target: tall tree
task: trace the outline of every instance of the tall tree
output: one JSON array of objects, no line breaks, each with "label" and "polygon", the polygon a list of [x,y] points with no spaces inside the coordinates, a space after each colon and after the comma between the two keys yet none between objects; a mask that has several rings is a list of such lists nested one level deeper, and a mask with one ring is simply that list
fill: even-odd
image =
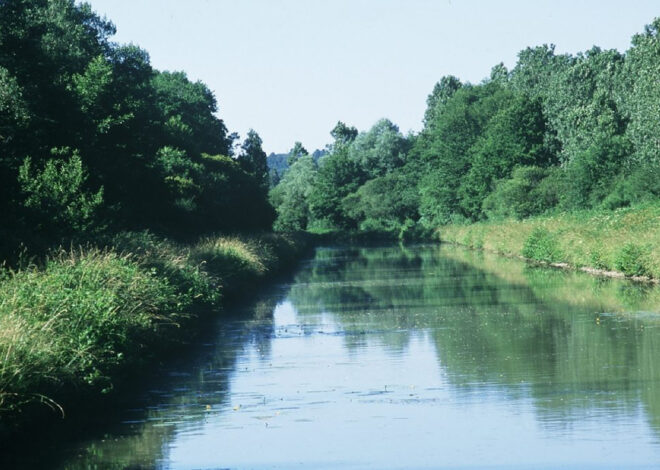
[{"label": "tall tree", "polygon": [[455,76],[450,75],[448,76],[444,76],[440,81],[436,83],[431,94],[427,98],[426,102],[427,106],[424,117],[424,121],[425,127],[431,125],[439,114],[441,113],[448,100],[452,97],[454,93],[462,87],[461,81]]},{"label": "tall tree", "polygon": [[254,177],[258,186],[267,192],[269,185],[269,177],[267,160],[267,156],[262,147],[262,140],[257,132],[252,129],[250,129],[241,147],[241,152],[238,157],[238,161],[243,169]]},{"label": "tall tree", "polygon": [[287,163],[289,167],[293,165],[301,156],[309,155],[309,153],[305,147],[304,147],[300,141],[296,141],[293,147],[289,152],[287,158]]}]

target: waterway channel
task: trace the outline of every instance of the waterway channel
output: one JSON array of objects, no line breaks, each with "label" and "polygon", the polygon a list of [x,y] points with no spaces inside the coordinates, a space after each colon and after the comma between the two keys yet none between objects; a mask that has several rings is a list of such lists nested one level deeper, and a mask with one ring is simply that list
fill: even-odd
[{"label": "waterway channel", "polygon": [[368,469],[484,468],[547,469],[660,468],[660,289],[621,280],[603,279],[576,272],[530,266],[520,261],[440,245],[394,246],[378,247],[323,247],[301,264],[291,279],[272,286],[244,305],[235,307],[207,336],[194,355],[168,364],[130,405],[120,411],[115,424],[84,439],[63,443],[43,468],[76,469],[272,469]]}]

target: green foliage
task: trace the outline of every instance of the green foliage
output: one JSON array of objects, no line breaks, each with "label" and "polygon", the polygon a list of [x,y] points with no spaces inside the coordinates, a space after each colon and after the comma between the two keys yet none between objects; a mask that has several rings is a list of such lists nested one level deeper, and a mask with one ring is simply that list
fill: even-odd
[{"label": "green foliage", "polygon": [[562,261],[562,254],[555,236],[545,228],[537,227],[532,232],[526,240],[523,246],[521,254],[526,258],[538,261],[549,262],[557,262]]},{"label": "green foliage", "polygon": [[458,90],[463,86],[459,79],[451,75],[449,76],[444,76],[440,81],[436,83],[431,94],[427,98],[426,102],[427,106],[424,117],[424,122],[425,126],[433,126],[437,116],[441,114],[448,101],[453,95]]},{"label": "green foliage", "polygon": [[493,190],[495,181],[509,176],[516,165],[548,165],[552,160],[544,145],[545,121],[539,100],[531,100],[524,96],[502,95],[498,104],[498,111],[488,122],[479,138],[469,150],[471,165],[469,170],[461,182],[457,192],[462,213],[472,220],[484,218],[481,206],[484,200]]},{"label": "green foliage", "polygon": [[244,142],[241,147],[241,152],[238,157],[238,161],[242,168],[255,179],[256,184],[266,192],[269,186],[268,173],[268,167],[266,154],[262,148],[262,140],[256,131],[250,129]]},{"label": "green foliage", "polygon": [[317,173],[317,166],[311,156],[305,155],[296,160],[284,176],[282,180],[270,193],[270,200],[277,212],[277,218],[274,224],[274,229],[282,231],[292,231],[305,230],[310,222],[311,217],[310,194],[315,184]]},{"label": "green foliage", "polygon": [[357,137],[358,133],[357,129],[352,126],[347,126],[344,122],[338,121],[334,128],[330,133],[335,141],[335,146],[343,145],[347,145],[351,143]]},{"label": "green foliage", "polygon": [[254,281],[298,257],[303,246],[302,241],[271,234],[246,238],[209,237],[191,245],[182,245],[146,232],[134,233],[126,232],[113,237],[110,250],[89,249],[67,252],[60,251],[48,258],[42,267],[30,266],[16,272],[2,271],[0,275],[0,372],[0,417],[17,416],[33,404],[39,406],[48,405],[65,413],[63,398],[91,398],[120,386],[123,377],[152,362],[160,349],[190,338],[192,322],[196,316],[221,308],[220,299],[254,287]]},{"label": "green foliage", "polygon": [[[82,231],[149,228],[176,235],[230,228],[232,229],[269,228],[273,210],[268,209],[266,163],[259,153],[260,140],[256,134],[248,139],[259,143],[243,172],[227,164],[221,170],[202,155],[232,155],[233,135],[229,135],[222,119],[217,116],[218,107],[214,94],[201,82],[191,82],[183,72],[161,72],[152,68],[148,53],[134,45],[119,45],[108,40],[115,31],[114,25],[96,15],[89,5],[71,0],[16,0],[0,2],[0,213],[3,214],[3,258],[20,242],[43,248],[68,238],[80,237]],[[76,148],[76,158],[69,163],[61,163],[67,158],[49,153],[53,148]],[[82,181],[78,164],[90,174]],[[103,188],[103,200],[90,188]],[[103,215],[99,218],[90,217],[92,212]],[[239,195],[226,197],[231,190]],[[220,192],[225,201],[218,203]]]},{"label": "green foliage", "polygon": [[202,240],[191,249],[189,257],[196,266],[203,266],[205,270],[211,273],[225,289],[231,291],[236,289],[240,286],[245,287],[248,281],[264,275],[268,268],[264,258],[258,250],[258,245],[252,241],[247,241],[235,238],[208,238]]},{"label": "green foliage", "polygon": [[318,170],[314,184],[309,196],[309,202],[312,215],[315,220],[325,220],[332,226],[336,228],[354,228],[350,215],[346,213],[343,201],[345,197],[357,190],[360,185],[365,181],[366,177],[357,163],[349,157],[346,149],[338,146],[332,154],[324,159]]},{"label": "green foliage", "polygon": [[158,150],[155,163],[158,169],[165,177],[170,176],[178,176],[189,177],[201,172],[203,168],[201,164],[193,162],[187,157],[186,152],[172,147],[167,146]]},{"label": "green foliage", "polygon": [[623,79],[625,91],[622,96],[622,105],[630,121],[626,132],[634,146],[634,159],[638,164],[660,166],[660,155],[658,151],[660,147],[660,110],[657,105],[660,98],[660,89],[658,85],[657,78],[660,71],[660,18],[655,18],[651,24],[646,27],[644,32],[633,36],[631,49],[626,54]]},{"label": "green foliage", "polygon": [[156,72],[151,80],[150,85],[154,89],[156,105],[163,117],[161,118],[165,124],[165,137],[169,144],[185,150],[192,155],[203,153],[216,154],[229,154],[231,144],[224,122],[214,115],[217,111],[217,105],[215,97],[209,88],[201,82],[191,82],[183,72]]},{"label": "green foliage", "polygon": [[627,275],[634,276],[645,276],[650,274],[648,266],[648,250],[645,248],[633,242],[628,242],[622,246],[615,256],[614,263],[615,268]]},{"label": "green foliage", "polygon": [[563,206],[570,208],[578,208],[597,207],[608,197],[618,176],[623,170],[623,164],[632,147],[625,136],[612,136],[606,141],[596,141],[584,151],[576,154],[566,166],[566,178],[570,183],[562,194]]},{"label": "green foliage", "polygon": [[398,171],[368,181],[355,192],[343,199],[344,212],[355,221],[361,230],[371,230],[390,231],[403,229],[404,225],[413,222],[418,219],[417,209],[419,205],[419,198],[416,186],[415,175]]},{"label": "green foliage", "polygon": [[161,325],[174,322],[187,307],[166,280],[142,269],[128,257],[93,250],[86,253],[61,253],[48,261],[44,270],[31,269],[12,274],[8,279],[0,283],[0,350],[3,360],[0,370],[0,408],[12,408],[26,401],[35,400],[41,395],[47,396],[64,387],[81,387],[108,391],[114,386],[113,379],[118,370],[141,359],[143,345]]},{"label": "green foliage", "polygon": [[459,186],[471,167],[470,149],[480,137],[488,121],[498,109],[498,104],[507,99],[511,94],[494,83],[483,86],[464,86],[455,92],[443,107],[442,113],[436,113],[432,122],[428,123],[423,136],[416,142],[420,156],[428,165],[428,170],[420,182],[420,214],[425,225],[432,226],[448,223],[455,214],[463,217],[468,216],[460,207]]},{"label": "green foliage", "polygon": [[369,131],[360,134],[348,145],[348,158],[354,161],[369,178],[374,178],[380,176],[401,166],[405,163],[408,148],[407,141],[399,131],[398,127],[386,119],[381,119],[373,125]]},{"label": "green foliage", "polygon": [[660,165],[647,164],[633,167],[629,173],[620,174],[614,182],[613,188],[602,203],[602,206],[609,209],[614,209],[650,201],[657,201],[660,197]]},{"label": "green foliage", "polygon": [[146,232],[123,232],[114,236],[111,241],[111,245],[115,251],[122,253],[134,260],[145,270],[167,279],[170,284],[176,286],[178,293],[189,306],[206,309],[217,306],[222,297],[218,278],[208,270],[204,264],[194,259],[190,254],[190,248],[145,231]]},{"label": "green foliage", "polygon": [[287,164],[290,168],[301,156],[309,155],[309,153],[305,147],[304,147],[300,141],[296,141],[293,148],[289,152],[287,159]]},{"label": "green foliage", "polygon": [[510,217],[521,219],[544,213],[557,205],[562,191],[562,173],[560,169],[541,168],[533,166],[525,166],[514,169],[511,178],[500,180],[496,185],[494,190],[483,200],[483,212],[491,219],[496,219]]},{"label": "green foliage", "polygon": [[529,47],[519,52],[517,64],[512,70],[510,74],[510,84],[513,89],[533,97],[539,97],[544,98],[550,88],[550,84],[554,75],[563,69],[571,65],[573,59],[567,55],[555,55],[555,44],[533,47]]},{"label": "green foliage", "polygon": [[203,166],[203,172],[198,176],[200,186],[204,189],[199,197],[199,210],[195,212],[194,226],[203,227],[205,231],[241,229],[262,229],[270,227],[274,219],[274,212],[272,207],[266,199],[264,188],[262,184],[257,182],[255,176],[244,171],[236,160],[224,155],[212,155],[202,154],[201,159]]},{"label": "green foliage", "polygon": [[[28,217],[37,224],[35,228],[39,230],[47,230],[53,233],[67,234],[73,232],[79,232],[83,233],[89,231],[95,221],[96,212],[103,200],[103,188],[94,193],[86,191],[85,186],[87,178],[78,152],[63,147],[63,149],[53,149],[52,156],[58,160],[48,160],[42,170],[33,170],[31,158],[26,158],[19,171],[18,180],[25,198],[23,203],[25,208],[30,211]],[[70,155],[66,161],[58,159]]]},{"label": "green foliage", "polygon": [[2,145],[12,138],[18,128],[25,126],[30,117],[26,104],[23,98],[23,93],[15,77],[11,76],[10,72],[5,68],[0,65],[0,145]]}]

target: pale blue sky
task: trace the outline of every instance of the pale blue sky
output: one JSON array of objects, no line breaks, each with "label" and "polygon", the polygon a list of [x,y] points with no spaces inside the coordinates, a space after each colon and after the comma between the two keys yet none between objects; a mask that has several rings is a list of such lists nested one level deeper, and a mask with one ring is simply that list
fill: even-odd
[{"label": "pale blue sky", "polygon": [[626,51],[631,37],[660,14],[660,0],[227,0],[89,0],[94,10],[115,22],[118,32],[114,40],[120,43],[133,42],[150,52],[152,64],[160,70],[184,70],[192,80],[202,80],[214,91],[219,103],[219,115],[231,130],[244,135],[252,127],[263,137],[265,151],[286,152],[299,139],[310,151],[331,141],[329,132],[339,119],[364,131],[381,117],[388,117],[405,132],[420,129],[427,96],[442,75],[453,74],[465,81],[478,82],[488,75],[492,66],[502,61],[509,69],[515,64],[517,53],[527,46],[555,43],[559,52],[577,53],[594,45]]}]

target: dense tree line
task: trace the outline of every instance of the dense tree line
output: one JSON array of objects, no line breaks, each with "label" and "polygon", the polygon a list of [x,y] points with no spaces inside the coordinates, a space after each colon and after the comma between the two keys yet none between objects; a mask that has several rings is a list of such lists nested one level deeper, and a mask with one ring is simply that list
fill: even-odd
[{"label": "dense tree line", "polygon": [[370,130],[360,133],[340,121],[331,133],[334,139],[329,155],[316,163],[305,157],[297,159],[271,191],[271,200],[277,210],[276,229],[347,229],[405,231],[414,227],[430,228],[449,223],[460,223],[507,217],[523,218],[555,211],[583,209],[612,209],[657,199],[660,195],[660,100],[660,18],[632,39],[632,46],[625,54],[596,47],[578,55],[557,54],[551,45],[523,49],[514,68],[509,71],[501,63],[492,68],[491,75],[480,84],[462,83],[456,76],[442,77],[428,97],[422,132],[405,136],[388,120],[378,121]]},{"label": "dense tree line", "polygon": [[233,151],[236,134],[231,134],[218,116],[215,95],[203,83],[190,81],[184,72],[162,72],[151,67],[148,53],[135,45],[118,45],[109,40],[116,31],[112,23],[96,15],[87,4],[77,4],[72,0],[3,0],[0,4],[0,212],[2,216],[0,234],[5,245],[38,238],[47,244],[93,234],[105,229],[144,229],[183,235],[216,230],[268,228],[275,215],[267,200],[268,171],[259,136],[252,130],[237,152]]},{"label": "dense tree line", "polygon": [[510,72],[500,63],[481,84],[464,83],[452,75],[441,78],[428,97],[423,129],[417,134],[403,135],[395,124],[383,118],[364,133],[340,121],[331,132],[333,142],[323,151],[309,152],[298,141],[286,157],[272,155],[270,169],[258,134],[251,130],[241,144],[218,116],[216,98],[204,83],[190,81],[184,73],[158,71],[151,66],[147,52],[136,46],[113,44],[114,25],[94,13],[88,5],[68,0],[3,0],[0,9],[0,252],[24,243],[49,245],[110,230],[145,229],[181,236],[221,230],[246,230],[273,227],[280,230],[379,230],[405,232],[412,229],[506,217],[524,218],[549,212],[591,208],[615,209],[660,196],[660,84],[660,19],[633,38],[632,47],[624,53],[596,48],[576,55],[558,54],[548,45],[524,49]]}]

